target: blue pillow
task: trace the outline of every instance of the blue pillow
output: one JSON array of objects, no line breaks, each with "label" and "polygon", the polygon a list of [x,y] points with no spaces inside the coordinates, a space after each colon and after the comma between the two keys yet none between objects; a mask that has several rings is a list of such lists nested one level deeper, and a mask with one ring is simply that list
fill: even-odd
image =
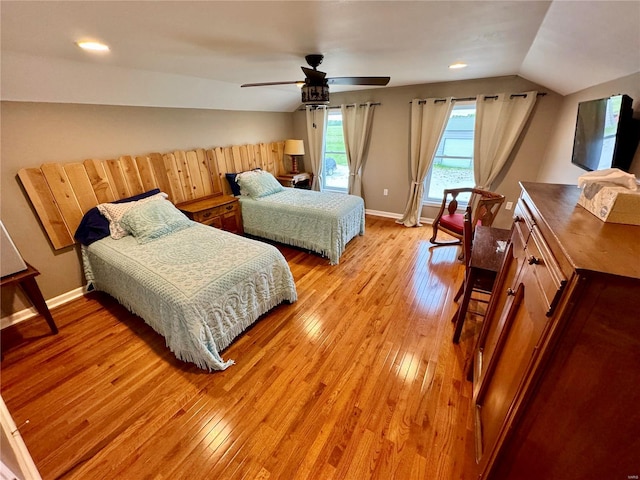
[{"label": "blue pillow", "polygon": [[[239,173],[227,173],[226,172],[225,176],[230,187],[233,195],[237,196],[241,195],[241,189],[239,185],[236,180],[236,178]],[[253,169],[250,171],[259,171],[262,169],[258,167],[258,168]],[[244,173],[245,172],[240,172],[240,173]]]},{"label": "blue pillow", "polygon": [[241,194],[240,189],[240,187],[236,181],[236,177],[239,173],[227,173],[225,175],[231,189],[232,193],[234,196],[238,196]]},{"label": "blue pillow", "polygon": [[[110,235],[109,224],[108,219],[101,214],[96,206],[85,213],[73,237],[79,242],[87,246],[94,242]],[[160,189],[157,188],[140,194],[118,200],[110,203],[124,203],[139,200],[160,193]]]}]

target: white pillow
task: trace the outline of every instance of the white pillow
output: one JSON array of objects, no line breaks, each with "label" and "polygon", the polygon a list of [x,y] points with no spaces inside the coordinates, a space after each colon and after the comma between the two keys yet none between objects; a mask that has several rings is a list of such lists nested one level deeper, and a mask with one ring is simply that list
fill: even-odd
[{"label": "white pillow", "polygon": [[273,194],[284,190],[284,188],[272,174],[266,171],[258,170],[254,170],[241,173],[237,175],[236,180],[240,188],[241,195],[247,195],[253,198],[258,198]]},{"label": "white pillow", "polygon": [[122,216],[129,210],[135,206],[144,203],[160,199],[165,199],[169,196],[163,192],[159,193],[137,201],[122,203],[105,203],[97,205],[97,207],[101,214],[106,217],[109,223],[110,236],[114,239],[120,239],[130,234],[121,223]]},{"label": "white pillow", "polygon": [[169,201],[152,201],[137,205],[129,209],[122,217],[121,223],[136,239],[141,244],[147,243],[161,237],[184,229],[190,227],[196,223],[191,220],[179,210]]}]

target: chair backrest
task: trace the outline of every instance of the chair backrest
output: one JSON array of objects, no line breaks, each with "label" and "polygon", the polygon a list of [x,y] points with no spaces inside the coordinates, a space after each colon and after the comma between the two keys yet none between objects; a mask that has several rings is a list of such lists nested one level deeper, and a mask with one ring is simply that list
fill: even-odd
[{"label": "chair backrest", "polygon": [[473,209],[472,228],[479,224],[486,226],[491,226],[498,212],[505,200],[505,196],[497,193],[479,189],[473,189],[473,195],[469,202]]},{"label": "chair backrest", "polygon": [[466,269],[468,269],[470,263],[472,247],[473,235],[472,211],[471,206],[467,206],[464,217],[463,230],[463,240],[462,238],[464,260]]}]

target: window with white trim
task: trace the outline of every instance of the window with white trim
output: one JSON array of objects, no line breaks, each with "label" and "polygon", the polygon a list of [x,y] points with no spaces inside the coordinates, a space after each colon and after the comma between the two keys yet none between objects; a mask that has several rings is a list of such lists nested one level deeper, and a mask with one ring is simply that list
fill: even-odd
[{"label": "window with white trim", "polygon": [[348,188],[349,171],[348,166],[344,139],[343,128],[342,115],[340,110],[329,110],[327,126],[325,133],[325,148],[323,158],[323,190],[342,192],[347,192]]},{"label": "window with white trim", "polygon": [[[473,155],[474,133],[476,106],[475,101],[468,102],[458,102],[454,105],[430,169],[425,179],[425,189],[422,203],[441,203],[444,189],[454,188],[471,187],[475,186],[473,166]],[[458,196],[459,201],[465,202],[469,200],[470,194]]]}]

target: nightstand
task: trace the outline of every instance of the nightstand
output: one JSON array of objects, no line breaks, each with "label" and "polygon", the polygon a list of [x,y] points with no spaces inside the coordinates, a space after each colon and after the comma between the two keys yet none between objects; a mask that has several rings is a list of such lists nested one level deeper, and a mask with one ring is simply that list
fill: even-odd
[{"label": "nightstand", "polygon": [[176,207],[191,219],[197,222],[237,234],[243,234],[242,220],[240,206],[237,198],[229,195],[213,195],[177,204]]},{"label": "nightstand", "polygon": [[311,173],[305,172],[294,174],[281,174],[276,177],[279,182],[285,187],[304,188],[311,188],[313,176]]}]

